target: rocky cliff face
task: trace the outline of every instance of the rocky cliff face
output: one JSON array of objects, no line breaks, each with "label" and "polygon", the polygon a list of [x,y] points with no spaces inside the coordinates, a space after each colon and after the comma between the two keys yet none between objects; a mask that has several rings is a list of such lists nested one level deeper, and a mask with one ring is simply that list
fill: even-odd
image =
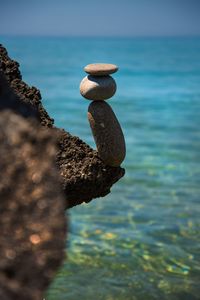
[{"label": "rocky cliff face", "polygon": [[83,202],[88,202],[95,198],[104,196],[110,192],[111,186],[123,176],[125,172],[121,167],[110,167],[104,164],[98,156],[98,153],[92,149],[80,139],[71,135],[67,132],[61,129],[55,128],[53,124],[53,120],[48,114],[42,105],[40,92],[37,88],[28,86],[22,79],[19,69],[19,64],[16,62],[10,59],[5,48],[0,44],[0,69],[4,74],[11,88],[17,96],[19,101],[23,103],[28,104],[37,116],[42,126],[50,128],[53,134],[57,135],[58,150],[56,156],[57,165],[58,165],[66,201],[66,207],[69,208]]}]

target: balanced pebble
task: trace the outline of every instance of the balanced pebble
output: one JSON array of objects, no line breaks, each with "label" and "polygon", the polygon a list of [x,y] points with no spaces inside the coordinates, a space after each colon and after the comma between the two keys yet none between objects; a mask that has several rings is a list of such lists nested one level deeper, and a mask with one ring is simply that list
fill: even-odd
[{"label": "balanced pebble", "polygon": [[80,92],[83,97],[90,100],[105,100],[110,98],[115,94],[116,90],[116,83],[114,79],[110,76],[109,75],[105,76],[96,76],[88,75],[81,81],[80,88]]},{"label": "balanced pebble", "polygon": [[99,157],[103,160],[104,163],[110,166],[116,167],[120,165],[124,159],[126,154],[126,149],[124,137],[121,127],[111,107],[106,102],[102,101],[94,101],[89,105],[88,112],[88,119],[90,124],[97,148]]},{"label": "balanced pebble", "polygon": [[98,63],[94,63],[96,64],[90,64],[85,67],[84,70],[87,73],[94,76],[103,76],[111,74],[117,72],[118,68],[116,65],[112,64]]}]

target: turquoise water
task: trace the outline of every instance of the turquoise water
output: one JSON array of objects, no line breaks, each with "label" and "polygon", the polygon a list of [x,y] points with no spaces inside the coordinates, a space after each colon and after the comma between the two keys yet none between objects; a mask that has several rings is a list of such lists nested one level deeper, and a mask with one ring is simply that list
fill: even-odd
[{"label": "turquoise water", "polygon": [[115,300],[195,300],[200,299],[200,138],[200,38],[150,38],[146,39],[62,38],[10,38],[2,37],[1,41],[8,49],[11,56],[20,62],[24,80],[30,84],[36,86],[41,90],[44,104],[48,111],[55,119],[55,124],[80,137],[94,147],[94,143],[87,120],[87,111],[88,101],[81,99],[79,92],[79,84],[84,75],[82,68],[88,63],[97,62],[106,62],[118,64],[121,70],[114,76],[118,85],[117,94],[109,101],[119,119],[125,134],[127,147],[127,156],[123,165],[126,169],[126,176],[112,188],[112,193],[106,197],[72,209],[68,212],[69,218],[69,233],[66,245],[68,256],[46,296],[47,300]]}]

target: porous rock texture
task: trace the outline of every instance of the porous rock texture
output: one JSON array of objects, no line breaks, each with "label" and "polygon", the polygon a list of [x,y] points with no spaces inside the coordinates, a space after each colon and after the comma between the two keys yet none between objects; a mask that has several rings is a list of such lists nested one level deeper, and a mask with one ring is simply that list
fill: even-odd
[{"label": "porous rock texture", "polygon": [[[65,249],[66,231],[64,207],[64,198],[55,161],[56,147],[56,142],[49,130],[42,128],[38,122],[32,118],[25,118],[9,109],[0,110],[0,227],[0,300],[41,300],[46,289],[54,276],[64,257]],[[12,94],[11,98],[13,101],[14,97]]]},{"label": "porous rock texture", "polygon": [[112,167],[105,165],[99,157],[97,152],[89,147],[89,146],[80,139],[71,135],[67,132],[61,129],[55,128],[53,119],[48,115],[41,102],[41,96],[39,90],[34,87],[29,87],[26,83],[22,81],[18,63],[10,59],[5,48],[0,44],[0,69],[4,74],[10,86],[18,97],[19,101],[30,104],[32,108],[37,111],[41,125],[51,128],[52,134],[57,136],[58,148],[56,159],[60,172],[63,189],[65,194],[66,204],[68,208],[72,207],[83,202],[88,202],[95,198],[104,196],[110,192],[111,186],[123,176],[126,171],[120,167]]}]

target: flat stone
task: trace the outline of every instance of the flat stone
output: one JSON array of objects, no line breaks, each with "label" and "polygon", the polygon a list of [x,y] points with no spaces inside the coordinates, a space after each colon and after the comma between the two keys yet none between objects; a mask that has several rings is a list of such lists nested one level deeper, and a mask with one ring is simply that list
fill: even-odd
[{"label": "flat stone", "polygon": [[115,94],[117,86],[115,81],[110,75],[98,77],[96,76],[88,75],[81,81],[80,88],[80,92],[83,97],[89,100],[105,100],[110,98]]},{"label": "flat stone", "polygon": [[85,67],[84,70],[87,73],[94,76],[103,76],[111,74],[117,72],[118,68],[119,67],[113,64],[99,63],[93,63],[95,64],[90,64]]},{"label": "flat stone", "polygon": [[90,124],[97,148],[99,156],[105,164],[109,166],[116,167],[120,166],[125,157],[126,153],[126,149],[124,137],[120,124],[111,107],[106,102],[102,101],[94,101],[89,105],[88,112],[88,119]]}]

